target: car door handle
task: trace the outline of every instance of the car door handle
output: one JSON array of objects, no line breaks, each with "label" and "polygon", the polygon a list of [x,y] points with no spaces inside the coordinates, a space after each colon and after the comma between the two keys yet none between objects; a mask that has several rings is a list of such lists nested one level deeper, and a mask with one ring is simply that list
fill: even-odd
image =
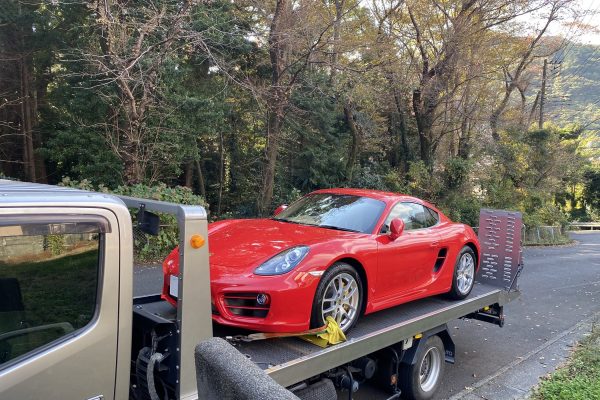
[{"label": "car door handle", "polygon": [[440,243],[440,241],[435,241],[431,243],[431,247],[439,247]]}]

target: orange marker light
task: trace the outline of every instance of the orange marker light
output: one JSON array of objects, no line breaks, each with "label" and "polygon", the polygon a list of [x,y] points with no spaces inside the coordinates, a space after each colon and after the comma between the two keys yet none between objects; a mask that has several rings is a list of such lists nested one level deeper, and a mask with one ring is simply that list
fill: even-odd
[{"label": "orange marker light", "polygon": [[201,248],[205,244],[205,240],[203,236],[198,234],[195,234],[191,236],[190,243],[191,247],[195,249]]}]

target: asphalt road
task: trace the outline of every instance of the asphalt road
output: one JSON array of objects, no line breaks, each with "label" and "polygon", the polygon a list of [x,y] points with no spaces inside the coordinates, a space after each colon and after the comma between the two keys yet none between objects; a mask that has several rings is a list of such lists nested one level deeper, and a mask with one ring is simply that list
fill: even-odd
[{"label": "asphalt road", "polygon": [[[449,325],[456,347],[457,361],[455,365],[447,365],[443,381],[436,399],[446,399],[461,393],[466,388],[475,385],[504,367],[524,357],[545,343],[555,340],[565,331],[600,311],[600,232],[571,234],[578,244],[572,246],[527,248],[524,253],[525,267],[519,281],[522,296],[505,307],[506,325],[502,328],[477,321],[452,321]],[[136,296],[160,292],[161,286],[161,270],[156,267],[141,267],[135,270],[134,292]],[[370,387],[367,397],[375,399],[387,397]],[[546,367],[541,356],[541,366]]]}]

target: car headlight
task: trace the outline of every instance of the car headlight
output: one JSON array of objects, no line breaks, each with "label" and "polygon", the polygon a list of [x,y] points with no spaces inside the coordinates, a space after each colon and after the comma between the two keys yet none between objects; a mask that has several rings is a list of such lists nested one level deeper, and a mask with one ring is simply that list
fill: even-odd
[{"label": "car headlight", "polygon": [[297,266],[309,252],[309,246],[297,246],[284,251],[271,258],[255,269],[254,273],[258,275],[278,275],[287,273]]}]

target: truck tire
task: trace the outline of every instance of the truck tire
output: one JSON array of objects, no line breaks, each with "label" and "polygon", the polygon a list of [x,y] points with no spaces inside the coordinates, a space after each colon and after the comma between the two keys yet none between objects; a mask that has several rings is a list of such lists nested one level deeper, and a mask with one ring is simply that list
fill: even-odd
[{"label": "truck tire", "polygon": [[400,369],[399,374],[399,384],[403,399],[412,400],[427,400],[431,399],[440,385],[444,370],[445,358],[444,344],[438,336],[435,335],[428,338],[424,344],[420,344],[416,356],[415,364],[403,364]]}]

